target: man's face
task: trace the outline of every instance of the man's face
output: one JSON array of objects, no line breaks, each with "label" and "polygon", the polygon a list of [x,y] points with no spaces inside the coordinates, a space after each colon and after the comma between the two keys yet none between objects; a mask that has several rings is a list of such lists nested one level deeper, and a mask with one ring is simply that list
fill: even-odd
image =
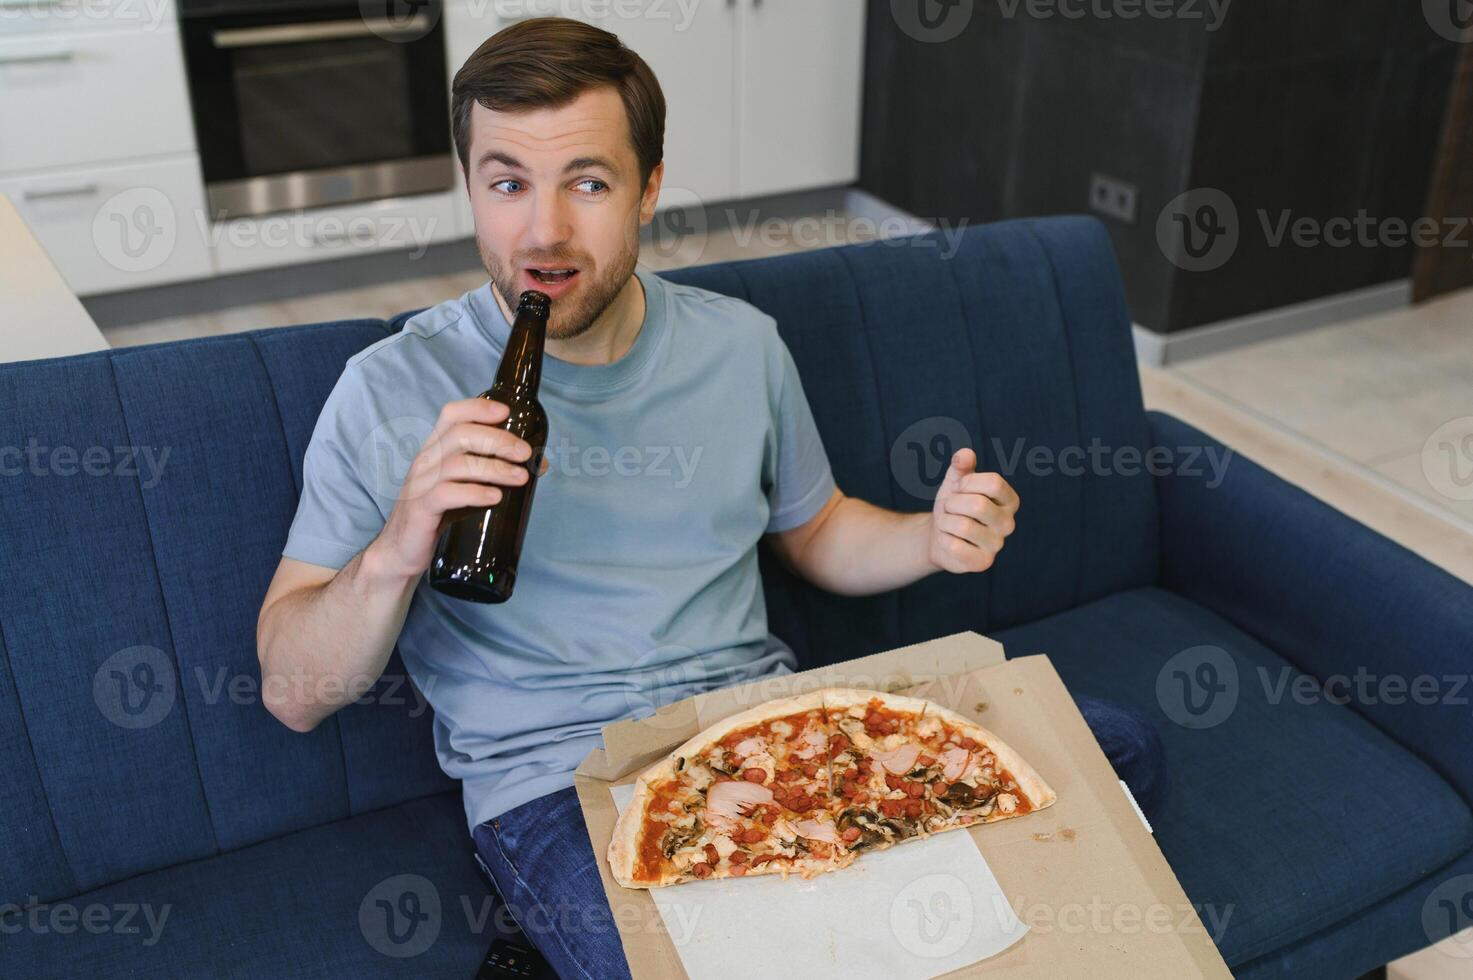
[{"label": "man's face", "polygon": [[546,335],[552,339],[570,339],[586,331],[629,281],[638,258],[639,228],[652,219],[664,166],[656,167],[646,188],[640,185],[640,172],[622,99],[612,85],[588,90],[563,108],[501,113],[474,103],[471,122],[469,194],[475,220],[477,247],[493,284],[513,311],[523,290],[542,290],[554,301]]}]

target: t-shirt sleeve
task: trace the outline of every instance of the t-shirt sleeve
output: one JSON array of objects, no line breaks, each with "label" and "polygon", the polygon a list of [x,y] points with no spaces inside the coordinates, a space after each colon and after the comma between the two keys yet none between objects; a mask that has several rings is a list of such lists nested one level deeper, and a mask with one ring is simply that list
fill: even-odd
[{"label": "t-shirt sleeve", "polygon": [[778,368],[774,371],[777,389],[770,403],[773,409],[768,449],[764,463],[764,488],[769,504],[769,521],[764,533],[782,532],[801,525],[815,516],[832,495],[836,485],[827,455],[791,353],[773,327],[773,335],[777,351]]},{"label": "t-shirt sleeve", "polygon": [[304,455],[302,492],[283,552],[286,557],[339,570],[377,536],[387,519],[365,475],[371,479],[373,465],[397,465],[395,460],[361,459],[362,455],[394,449],[392,439],[375,439],[375,434],[391,436],[382,426],[375,428],[365,410],[361,379],[350,365],[326,400]]}]

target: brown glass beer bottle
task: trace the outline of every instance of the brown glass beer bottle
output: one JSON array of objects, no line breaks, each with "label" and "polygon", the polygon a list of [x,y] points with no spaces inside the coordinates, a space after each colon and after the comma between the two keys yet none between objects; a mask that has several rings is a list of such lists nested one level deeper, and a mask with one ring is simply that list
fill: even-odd
[{"label": "brown glass beer bottle", "polygon": [[530,444],[533,456],[525,465],[530,479],[518,486],[500,486],[502,500],[488,508],[466,508],[446,513],[451,522],[441,532],[430,568],[431,587],[452,597],[486,603],[503,603],[512,595],[519,558],[548,432],[548,419],[538,397],[550,300],[546,294],[530,289],[521,294],[515,319],[492,387],[478,396],[507,404],[511,414],[500,426]]}]

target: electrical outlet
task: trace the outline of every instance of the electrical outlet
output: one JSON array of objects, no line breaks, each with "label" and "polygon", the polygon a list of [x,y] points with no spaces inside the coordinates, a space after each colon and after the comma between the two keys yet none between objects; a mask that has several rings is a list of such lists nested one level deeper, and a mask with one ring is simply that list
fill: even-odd
[{"label": "electrical outlet", "polygon": [[1093,210],[1132,225],[1136,221],[1137,201],[1137,190],[1135,186],[1101,174],[1096,173],[1091,175],[1090,194],[1090,204]]}]

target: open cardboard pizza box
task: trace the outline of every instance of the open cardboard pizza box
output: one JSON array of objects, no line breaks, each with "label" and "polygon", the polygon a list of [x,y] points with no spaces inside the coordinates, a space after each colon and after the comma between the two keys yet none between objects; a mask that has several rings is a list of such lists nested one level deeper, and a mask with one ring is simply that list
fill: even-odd
[{"label": "open cardboard pizza box", "polygon": [[[965,977],[1230,978],[1208,930],[1222,928],[1221,910],[1207,909],[1206,921],[1190,902],[1045,655],[1006,660],[998,642],[967,632],[804,672],[716,690],[664,706],[651,716],[604,727],[604,748],[591,751],[576,771],[575,783],[605,888],[632,972],[636,978],[762,975],[764,966],[783,964],[808,976]],[[858,687],[927,698],[977,721],[1018,751],[1059,795],[1055,805],[1025,816],[942,833],[863,855],[849,868],[807,879],[774,875],[693,882],[653,890],[624,888],[612,878],[606,855],[618,814],[638,774],[688,739],[723,718],[773,699],[833,686]]]}]

